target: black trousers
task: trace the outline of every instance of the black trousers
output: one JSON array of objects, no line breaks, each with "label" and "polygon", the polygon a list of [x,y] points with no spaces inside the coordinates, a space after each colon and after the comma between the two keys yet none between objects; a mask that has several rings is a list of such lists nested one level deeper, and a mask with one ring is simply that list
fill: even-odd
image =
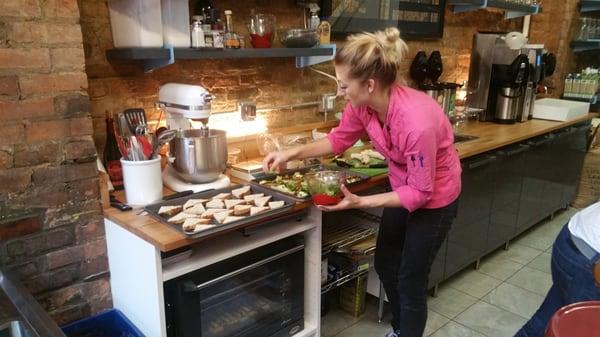
[{"label": "black trousers", "polygon": [[427,290],[428,278],[431,266],[441,245],[446,238],[452,223],[457,214],[458,204],[458,199],[449,205],[438,209],[420,209],[410,213],[405,208],[388,208],[384,209],[378,235],[375,259],[375,268],[383,285],[390,303],[393,317],[391,324],[400,337],[422,337],[427,319]]}]

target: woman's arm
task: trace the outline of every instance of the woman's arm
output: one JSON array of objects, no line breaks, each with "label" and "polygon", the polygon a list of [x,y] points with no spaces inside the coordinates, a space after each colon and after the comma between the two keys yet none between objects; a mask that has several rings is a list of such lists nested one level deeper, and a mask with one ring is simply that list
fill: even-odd
[{"label": "woman's arm", "polygon": [[282,151],[269,153],[263,160],[263,170],[267,172],[275,170],[282,166],[288,161],[296,159],[301,159],[325,156],[333,153],[333,148],[328,138],[324,138],[317,141],[301,146]]},{"label": "woman's arm", "polygon": [[359,208],[397,207],[402,207],[402,203],[397,193],[395,192],[389,192],[365,196],[360,196],[353,194],[343,185],[342,185],[341,189],[345,197],[337,205],[331,206],[317,206],[324,211],[338,211],[346,209]]}]

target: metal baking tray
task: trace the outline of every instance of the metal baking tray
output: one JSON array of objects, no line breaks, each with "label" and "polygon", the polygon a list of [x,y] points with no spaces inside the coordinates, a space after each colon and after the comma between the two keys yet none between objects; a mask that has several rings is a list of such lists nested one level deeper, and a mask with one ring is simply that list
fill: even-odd
[{"label": "metal baking tray", "polygon": [[[220,189],[201,192],[196,193],[183,197],[161,202],[146,206],[145,209],[149,214],[168,226],[172,227],[190,238],[200,238],[213,235],[220,232],[234,230],[276,221],[280,221],[292,217],[301,216],[302,211],[299,213],[294,207],[297,202],[296,200],[274,190],[268,189],[260,185],[255,185],[242,184]],[[273,196],[271,201],[284,201],[284,206],[276,209],[267,211],[253,216],[246,216],[245,218],[225,224],[221,224],[213,219],[213,227],[195,233],[191,233],[184,231],[181,225],[172,223],[167,221],[170,216],[164,217],[158,214],[158,210],[163,206],[170,206],[181,205],[190,199],[209,199],[221,193],[229,193],[233,190],[247,185],[251,187],[251,194],[262,193]],[[305,213],[308,208],[304,208]]]},{"label": "metal baking tray", "polygon": [[345,186],[353,186],[364,182],[372,178],[368,175],[364,174],[334,165],[329,165],[319,164],[317,165],[307,166],[299,169],[287,170],[277,173],[265,173],[258,175],[250,182],[251,186],[259,186],[275,193],[279,193],[289,197],[298,202],[304,202],[311,199],[310,194],[307,197],[301,198],[293,194],[287,192],[272,188],[266,185],[261,185],[259,182],[263,180],[274,180],[277,176],[288,175],[292,175],[297,172],[304,174],[311,171],[315,171],[332,170],[345,172],[349,176],[356,176],[361,179]]}]

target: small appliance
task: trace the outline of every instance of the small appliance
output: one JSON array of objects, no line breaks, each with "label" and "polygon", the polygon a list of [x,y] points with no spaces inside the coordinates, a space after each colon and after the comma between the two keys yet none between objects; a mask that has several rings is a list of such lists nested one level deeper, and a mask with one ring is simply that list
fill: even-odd
[{"label": "small appliance", "polygon": [[225,131],[209,129],[208,123],[211,112],[211,103],[213,96],[203,87],[196,85],[170,83],[160,86],[158,106],[165,110],[168,129],[177,130],[177,135],[169,144],[169,165],[163,172],[163,180],[166,186],[176,191],[191,190],[197,192],[229,186],[230,180],[223,173],[226,168],[227,160],[227,144]]}]

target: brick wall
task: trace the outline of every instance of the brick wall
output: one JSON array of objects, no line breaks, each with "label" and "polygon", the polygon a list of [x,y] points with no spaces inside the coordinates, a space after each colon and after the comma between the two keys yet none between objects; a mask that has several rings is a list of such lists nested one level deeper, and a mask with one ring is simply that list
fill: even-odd
[{"label": "brick wall", "polygon": [[0,264],[17,272],[28,288],[57,322],[62,323],[87,316],[111,305],[110,301],[106,253],[96,167],[96,152],[92,138],[93,130],[85,69],[79,9],[76,0],[2,0],[0,4]]}]

